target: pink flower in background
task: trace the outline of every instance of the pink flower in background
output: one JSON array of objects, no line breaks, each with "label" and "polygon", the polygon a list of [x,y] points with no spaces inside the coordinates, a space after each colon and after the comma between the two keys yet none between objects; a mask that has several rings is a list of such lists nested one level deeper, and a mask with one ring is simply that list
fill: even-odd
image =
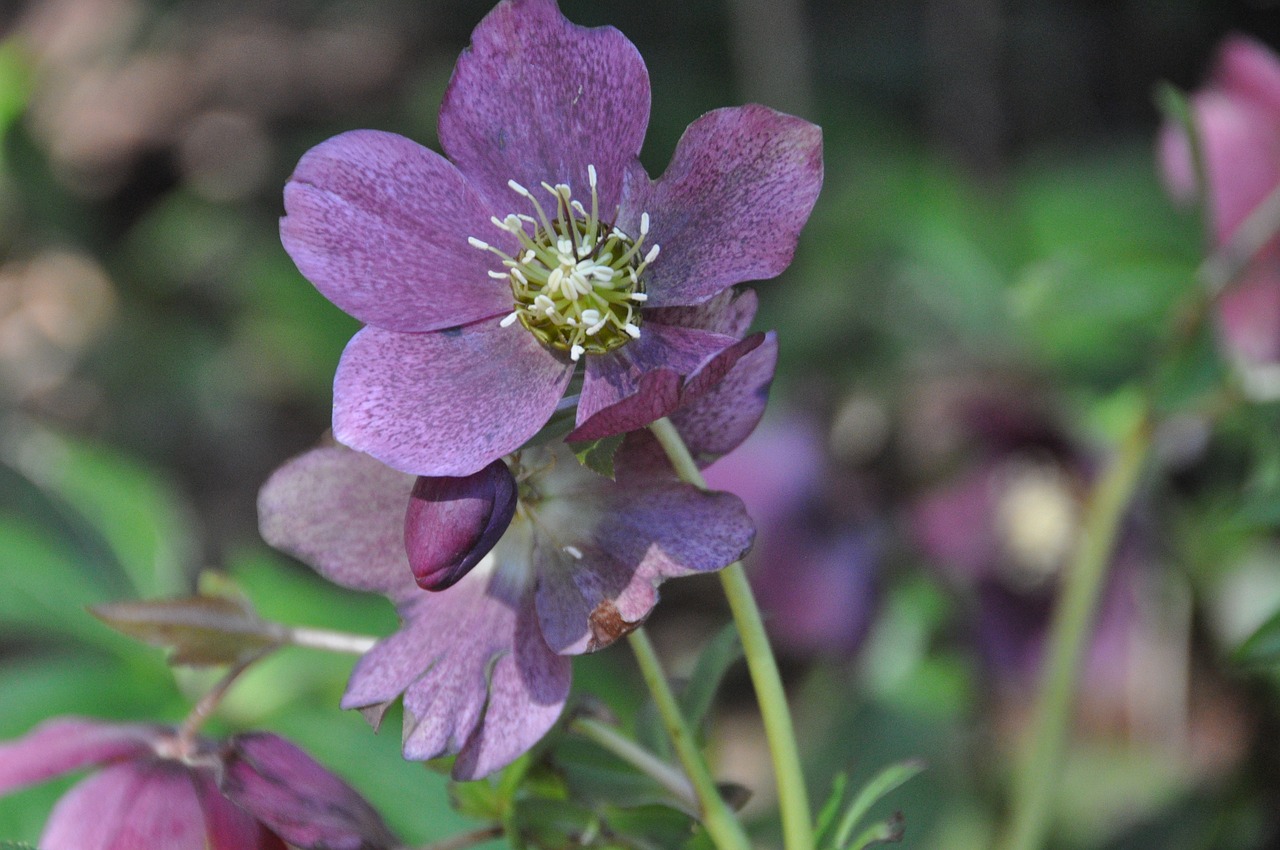
[{"label": "pink flower in background", "polygon": [[[1192,118],[1200,141],[1206,184],[1204,193],[1210,237],[1215,248],[1229,243],[1241,223],[1280,183],[1280,59],[1264,45],[1238,34],[1224,40],[1208,83],[1191,97]],[[1221,298],[1219,315],[1221,332],[1229,352],[1247,365],[1280,364],[1280,242],[1273,241],[1261,251],[1250,268]],[[1195,164],[1184,128],[1167,121],[1159,136],[1158,151],[1164,180],[1174,198],[1190,202],[1197,194]]]},{"label": "pink flower in background", "polygon": [[755,105],[709,112],[688,127],[665,174],[652,182],[637,159],[650,114],[648,71],[633,45],[613,28],[585,29],[568,22],[552,0],[504,0],[478,25],[454,72],[440,110],[439,137],[448,159],[401,136],[360,130],[333,137],[304,155],[286,188],[281,240],[301,271],[329,300],[368,325],[349,342],[335,377],[333,430],[337,440],[410,474],[468,476],[526,443],[554,413],[580,362],[585,365],[573,439],[590,439],[637,429],[679,408],[691,384],[711,385],[762,337],[734,338],[709,329],[704,306],[737,282],[775,277],[787,267],[822,183],[821,130],[808,122]]},{"label": "pink flower in background", "polygon": [[390,850],[400,845],[375,811],[349,786],[288,741],[271,734],[253,733],[237,736],[220,745],[204,739],[183,742],[169,726],[107,723],[77,717],[46,721],[23,738],[0,744],[0,795],[83,768],[98,768],[61,798],[49,817],[39,845],[44,850],[285,850],[286,845],[307,850]]}]

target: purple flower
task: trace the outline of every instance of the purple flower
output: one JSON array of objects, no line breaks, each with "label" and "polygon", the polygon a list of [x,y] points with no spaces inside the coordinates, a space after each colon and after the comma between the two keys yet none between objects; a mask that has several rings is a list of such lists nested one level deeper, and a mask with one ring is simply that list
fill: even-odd
[{"label": "purple flower", "polygon": [[184,742],[169,726],[107,723],[74,717],[47,721],[21,739],[0,744],[0,794],[88,767],[100,768],[61,797],[50,816],[40,841],[41,850],[134,850],[148,847],[169,850],[285,850],[285,846],[322,850],[378,850],[400,846],[374,810],[353,789],[288,741],[271,734],[253,733],[234,737],[220,746],[204,739]]},{"label": "purple flower", "polygon": [[455,70],[441,107],[438,132],[448,159],[396,134],[359,130],[334,137],[305,154],[286,188],[281,240],[301,271],[331,301],[368,325],[350,341],[335,375],[333,432],[338,440],[407,473],[466,477],[521,446],[549,420],[581,361],[584,372],[573,439],[589,439],[638,428],[679,408],[691,383],[710,384],[761,339],[740,340],[706,328],[703,306],[735,283],[776,276],[788,265],[822,181],[821,131],[810,123],[755,105],[713,111],[689,126],[665,174],[651,182],[637,159],[649,116],[648,72],[634,47],[614,28],[584,29],[564,20],[553,0],[504,0],[477,27]]},{"label": "purple flower", "polygon": [[[519,493],[513,519],[494,548],[444,591],[424,592],[415,582],[405,544],[424,515],[410,499],[423,481],[342,446],[318,448],[284,465],[265,485],[260,498],[261,533],[269,543],[302,559],[340,586],[386,594],[397,606],[404,625],[358,661],[341,706],[361,710],[375,726],[398,696],[405,702],[404,755],[413,760],[458,753],[453,775],[468,780],[501,768],[536,743],[558,718],[570,688],[570,655],[602,648],[641,624],[658,600],[657,587],[666,578],[722,568],[745,553],[754,533],[740,500],[728,494],[703,492],[677,480],[649,434],[629,436],[616,458],[616,482],[581,466],[564,445],[526,448],[507,460]],[[474,518],[490,510],[481,506],[462,509]],[[476,488],[457,488],[469,498]]]},{"label": "purple flower", "polygon": [[[1201,145],[1206,183],[1204,194],[1211,237],[1215,246],[1227,245],[1244,219],[1280,184],[1280,60],[1264,45],[1238,34],[1223,41],[1210,82],[1191,98],[1192,115]],[[1261,251],[1247,272],[1220,300],[1219,321],[1226,348],[1247,366],[1280,363],[1280,242],[1273,241]],[[1196,195],[1196,176],[1189,144],[1182,128],[1170,122],[1161,131],[1158,147],[1163,175],[1172,196],[1188,201]]]}]

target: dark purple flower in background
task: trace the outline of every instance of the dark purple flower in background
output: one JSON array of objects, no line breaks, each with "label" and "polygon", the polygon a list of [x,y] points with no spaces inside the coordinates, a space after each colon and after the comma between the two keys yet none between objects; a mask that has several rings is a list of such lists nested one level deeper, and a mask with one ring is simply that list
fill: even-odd
[{"label": "dark purple flower in background", "polygon": [[[1244,220],[1280,183],[1280,60],[1268,48],[1250,38],[1234,35],[1224,40],[1208,84],[1191,97],[1192,118],[1200,143],[1206,182],[1204,193],[1211,243],[1217,248],[1229,243]],[[1221,297],[1219,309],[1220,328],[1227,350],[1247,367],[1280,364],[1280,241],[1274,240],[1261,251],[1243,277]],[[1197,196],[1197,177],[1190,147],[1183,128],[1169,121],[1161,131],[1158,148],[1163,175],[1173,197],[1187,202]]]},{"label": "dark purple flower in background", "polygon": [[23,738],[0,744],[0,795],[84,768],[98,768],[59,799],[47,822],[39,845],[44,850],[285,850],[286,845],[311,850],[387,850],[400,846],[378,815],[357,792],[290,742],[271,734],[253,733],[234,737],[220,745],[204,739],[182,740],[170,726],[106,723],[77,717],[46,721]]},{"label": "dark purple flower in background", "polygon": [[688,127],[665,174],[652,182],[637,159],[650,112],[648,72],[633,45],[613,28],[585,29],[565,20],[553,0],[504,0],[478,25],[455,70],[441,106],[438,131],[447,159],[405,138],[382,132],[354,131],[326,141],[304,155],[285,191],[284,245],[304,275],[332,302],[367,324],[345,350],[335,379],[334,434],[339,441],[414,475],[467,476],[520,447],[549,420],[580,362],[586,363],[573,438],[588,439],[636,429],[679,408],[690,384],[711,384],[762,338],[741,339],[710,330],[704,306],[737,282],[774,277],[787,267],[822,183],[821,131],[810,123],[755,105],[712,111]]}]

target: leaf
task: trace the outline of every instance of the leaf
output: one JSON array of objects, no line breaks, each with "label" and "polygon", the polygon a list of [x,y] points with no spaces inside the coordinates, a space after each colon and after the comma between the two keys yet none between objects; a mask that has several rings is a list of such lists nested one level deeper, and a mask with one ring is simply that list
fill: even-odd
[{"label": "leaf", "polygon": [[[845,848],[845,844],[853,830],[872,807],[885,796],[924,770],[926,765],[918,760],[908,760],[887,767],[869,781],[854,798],[841,821],[833,843],[836,848]],[[873,834],[881,824],[866,831],[860,836],[854,846],[864,847],[872,843],[898,839],[882,838],[874,838]]]},{"label": "leaf", "polygon": [[194,596],[185,598],[100,604],[89,609],[93,614],[113,629],[149,644],[171,649],[170,663],[202,666],[235,663],[248,655],[282,643],[285,637],[279,625],[263,620],[241,602],[213,596]]},{"label": "leaf", "polygon": [[741,642],[736,627],[732,624],[728,624],[708,642],[700,654],[689,680],[679,697],[680,707],[691,728],[698,729],[711,708],[716,693],[727,671],[743,654]]},{"label": "leaf", "polygon": [[814,840],[815,846],[822,846],[827,832],[834,826],[836,816],[839,810],[839,806],[843,802],[848,782],[848,776],[844,773],[839,773],[834,778],[831,792],[827,800],[823,805],[815,822],[814,833]]},{"label": "leaf", "polygon": [[40,850],[33,845],[24,842],[10,841],[0,841],[0,850]]},{"label": "leaf", "polygon": [[863,831],[846,850],[861,850],[874,845],[900,842],[904,835],[905,830],[903,814],[897,812],[885,821],[875,824]]},{"label": "leaf", "polygon": [[614,457],[625,438],[625,434],[619,434],[594,440],[570,443],[571,448],[581,464],[601,475],[612,480],[615,476]]},{"label": "leaf", "polygon": [[1272,666],[1280,664],[1280,610],[1270,617],[1235,650],[1233,656],[1236,663],[1247,666]]}]

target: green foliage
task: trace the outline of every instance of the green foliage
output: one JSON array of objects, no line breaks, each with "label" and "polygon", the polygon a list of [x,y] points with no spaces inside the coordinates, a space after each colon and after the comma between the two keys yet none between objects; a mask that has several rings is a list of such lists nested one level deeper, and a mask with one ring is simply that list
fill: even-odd
[{"label": "green foliage", "polygon": [[576,457],[582,465],[611,480],[615,477],[614,462],[614,457],[617,451],[621,446],[626,434],[619,434],[594,440],[572,443],[570,445]]},{"label": "green foliage", "polygon": [[903,828],[901,815],[897,814],[885,821],[869,825],[850,843],[850,837],[875,804],[925,769],[924,763],[916,761],[906,761],[885,768],[862,787],[853,797],[837,823],[834,814],[844,797],[847,780],[842,774],[834,783],[832,793],[820,813],[815,830],[815,839],[819,845],[834,850],[858,850],[879,843],[894,842],[901,839]]},{"label": "green foliage", "polygon": [[93,614],[112,628],[141,641],[170,649],[170,663],[197,666],[232,664],[281,644],[284,636],[279,627],[262,620],[245,601],[213,596],[196,596],[184,598],[100,604],[90,609]]}]

